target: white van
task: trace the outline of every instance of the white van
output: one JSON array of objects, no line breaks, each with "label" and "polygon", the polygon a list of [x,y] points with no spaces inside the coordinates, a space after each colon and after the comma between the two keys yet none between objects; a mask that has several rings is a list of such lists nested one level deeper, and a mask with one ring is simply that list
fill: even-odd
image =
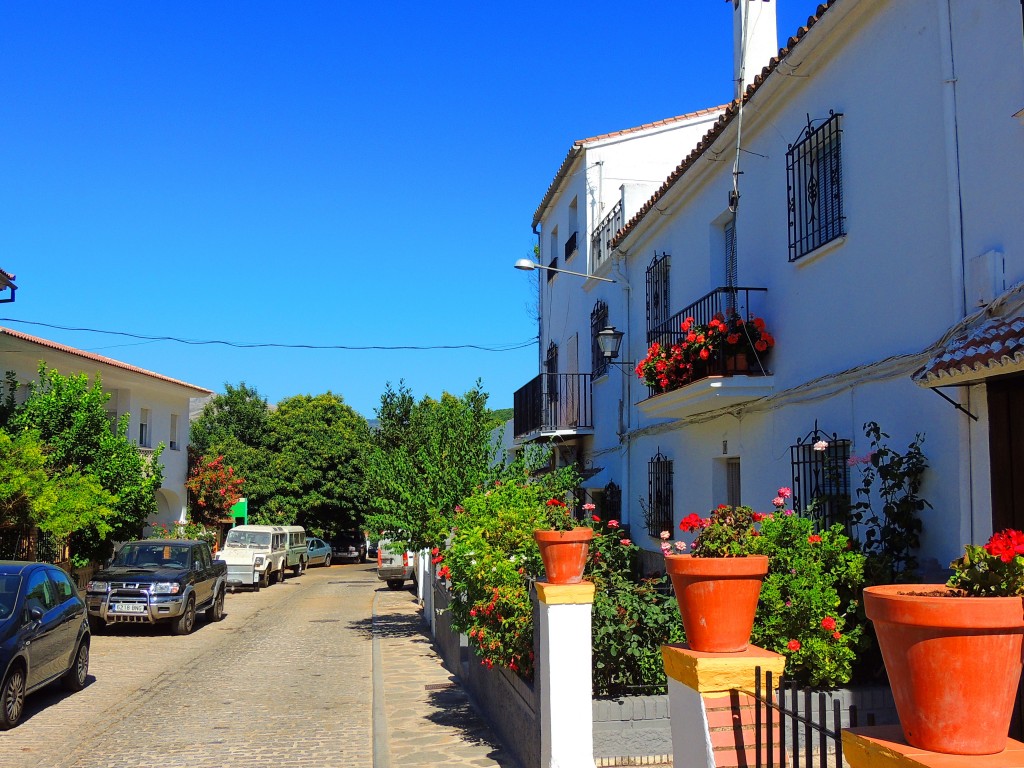
[{"label": "white van", "polygon": [[227,584],[229,588],[252,587],[255,591],[268,586],[274,581],[284,581],[289,558],[288,531],[285,526],[253,525],[240,525],[229,530],[223,546],[215,557],[227,563]]},{"label": "white van", "polygon": [[292,569],[294,575],[299,575],[305,570],[308,556],[308,550],[305,529],[300,526],[283,526],[288,538],[287,567]]}]

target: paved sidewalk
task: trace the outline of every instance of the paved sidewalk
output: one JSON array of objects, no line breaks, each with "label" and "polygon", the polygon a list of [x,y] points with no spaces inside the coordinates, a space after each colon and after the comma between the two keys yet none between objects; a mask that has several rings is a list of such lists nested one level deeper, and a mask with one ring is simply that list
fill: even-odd
[{"label": "paved sidewalk", "polygon": [[405,768],[409,766],[460,766],[516,768],[517,764],[501,746],[472,707],[456,677],[445,668],[434,650],[414,597],[409,591],[379,590],[374,599],[374,768]]}]

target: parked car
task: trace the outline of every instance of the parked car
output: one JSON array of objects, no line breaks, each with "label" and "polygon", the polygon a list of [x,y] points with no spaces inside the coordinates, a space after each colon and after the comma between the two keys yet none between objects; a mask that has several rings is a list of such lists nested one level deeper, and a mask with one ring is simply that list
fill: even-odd
[{"label": "parked car", "polygon": [[217,558],[227,563],[227,579],[229,588],[250,587],[255,591],[269,586],[273,580],[284,581],[288,562],[288,534],[284,526],[254,525],[241,525],[228,530],[224,544],[217,554]]},{"label": "parked car", "polygon": [[90,633],[85,603],[73,583],[65,572],[50,564],[9,561],[0,561],[0,679],[0,731],[17,725],[22,716],[26,696],[57,680],[69,691],[78,691],[85,687],[89,667]]},{"label": "parked car", "polygon": [[148,539],[125,543],[119,548],[109,567],[95,574],[87,584],[86,597],[90,628],[94,635],[101,633],[109,623],[169,623],[172,635],[189,634],[194,627],[197,612],[204,611],[209,622],[223,619],[228,567],[223,561],[213,559],[207,542],[182,539]]},{"label": "parked car", "polygon": [[[284,526],[288,539],[287,549],[288,548],[286,568],[290,568],[294,576],[298,576],[305,570],[307,563],[307,551],[306,534],[304,528],[300,526]],[[282,573],[281,580],[285,578]]]},{"label": "parked car", "polygon": [[365,537],[359,532],[343,532],[332,537],[331,541],[332,553],[332,560],[365,563],[367,558],[367,545]]},{"label": "parked car", "polygon": [[401,589],[407,580],[415,578],[415,556],[413,552],[405,549],[400,544],[394,544],[390,539],[380,539],[377,545],[377,575],[378,579],[386,582],[390,589]]},{"label": "parked car", "polygon": [[331,545],[319,538],[311,538],[307,540],[307,566],[317,565],[330,566],[332,558],[332,549]]}]

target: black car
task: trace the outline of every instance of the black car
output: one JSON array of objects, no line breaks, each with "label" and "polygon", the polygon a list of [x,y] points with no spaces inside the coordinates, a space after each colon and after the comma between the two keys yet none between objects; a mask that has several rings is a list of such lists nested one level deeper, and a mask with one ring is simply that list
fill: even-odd
[{"label": "black car", "polygon": [[344,532],[331,537],[332,561],[336,562],[343,561],[365,563],[367,558],[367,545],[365,537],[360,532]]},{"label": "black car", "polygon": [[89,662],[90,635],[85,605],[69,575],[53,565],[32,562],[0,561],[0,691],[0,730],[10,729],[18,723],[22,715],[26,696],[59,679],[67,690],[78,691],[85,687]]}]

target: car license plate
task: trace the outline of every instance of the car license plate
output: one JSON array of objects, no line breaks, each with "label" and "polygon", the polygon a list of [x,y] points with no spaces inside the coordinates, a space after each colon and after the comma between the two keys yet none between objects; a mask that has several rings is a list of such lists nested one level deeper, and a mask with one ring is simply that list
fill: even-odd
[{"label": "car license plate", "polygon": [[136,613],[144,613],[146,610],[146,605],[141,603],[114,603],[113,608],[114,612]]}]

